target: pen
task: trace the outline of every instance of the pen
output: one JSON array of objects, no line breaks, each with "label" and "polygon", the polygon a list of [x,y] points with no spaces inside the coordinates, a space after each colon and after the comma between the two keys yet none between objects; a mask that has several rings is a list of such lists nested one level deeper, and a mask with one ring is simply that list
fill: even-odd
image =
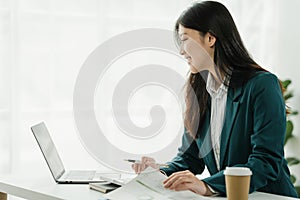
[{"label": "pen", "polygon": [[[125,159],[123,160],[131,163],[141,163],[141,161],[139,160],[129,159]],[[168,164],[156,163],[154,163],[160,167],[163,167],[168,168],[169,167]]]}]

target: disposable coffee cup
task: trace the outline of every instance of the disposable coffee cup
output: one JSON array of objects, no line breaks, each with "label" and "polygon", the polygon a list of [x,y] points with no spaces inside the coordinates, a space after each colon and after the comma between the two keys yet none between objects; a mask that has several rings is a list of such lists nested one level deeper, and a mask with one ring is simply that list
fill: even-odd
[{"label": "disposable coffee cup", "polygon": [[241,167],[226,167],[225,171],[224,171],[226,187],[227,199],[230,200],[248,200],[248,197],[250,185],[250,180],[252,173],[250,169],[249,168]]}]

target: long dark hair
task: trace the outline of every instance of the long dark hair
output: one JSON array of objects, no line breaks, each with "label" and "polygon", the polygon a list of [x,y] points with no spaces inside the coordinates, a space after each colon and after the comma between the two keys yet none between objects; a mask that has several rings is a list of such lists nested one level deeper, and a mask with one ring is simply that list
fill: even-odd
[{"label": "long dark hair", "polygon": [[[200,32],[199,36],[204,36],[207,32],[216,37],[214,55],[214,62],[220,71],[220,73],[230,77],[229,87],[236,88],[241,86],[246,82],[258,71],[266,71],[257,64],[250,56],[242,41],[239,33],[231,15],[224,5],[218,2],[212,1],[205,1],[194,4],[182,13],[176,23],[174,32],[176,41],[180,43],[178,32],[179,24],[186,28],[194,29]],[[201,74],[200,73],[192,74],[191,72],[186,87],[186,108],[184,120],[184,125],[193,137],[197,137],[202,126],[207,106],[209,95],[206,89],[206,83]],[[198,102],[193,97],[193,91],[195,92]],[[196,106],[197,102],[200,106]]]}]

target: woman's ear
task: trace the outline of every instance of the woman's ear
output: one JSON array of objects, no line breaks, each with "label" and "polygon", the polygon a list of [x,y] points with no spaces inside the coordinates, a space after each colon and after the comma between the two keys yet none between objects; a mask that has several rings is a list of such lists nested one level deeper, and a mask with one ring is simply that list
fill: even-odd
[{"label": "woman's ear", "polygon": [[208,32],[205,37],[207,38],[205,38],[207,43],[210,48],[214,47],[216,41],[216,37],[214,36]]}]

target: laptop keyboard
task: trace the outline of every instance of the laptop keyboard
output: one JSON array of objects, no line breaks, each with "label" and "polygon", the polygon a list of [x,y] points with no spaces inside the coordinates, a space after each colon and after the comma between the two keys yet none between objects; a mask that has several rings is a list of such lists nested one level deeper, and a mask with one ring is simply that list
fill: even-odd
[{"label": "laptop keyboard", "polygon": [[73,180],[83,180],[83,179],[87,180],[91,180],[93,179],[95,175],[95,171],[71,171],[66,175],[66,179]]}]

